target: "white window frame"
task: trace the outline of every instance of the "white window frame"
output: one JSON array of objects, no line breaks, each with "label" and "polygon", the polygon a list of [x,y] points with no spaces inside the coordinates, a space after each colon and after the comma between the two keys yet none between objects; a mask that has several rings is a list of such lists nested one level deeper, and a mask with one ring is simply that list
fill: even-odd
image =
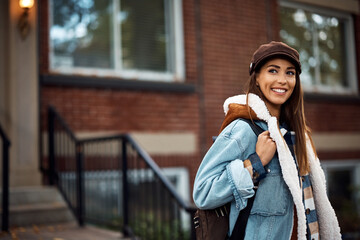
[{"label": "white window frame", "polygon": [[[165,176],[169,178],[172,177],[172,178],[176,178],[176,184],[174,184],[174,186],[177,191],[184,201],[185,200],[186,202],[190,202],[190,191],[189,174],[188,170],[184,167],[166,167],[168,168],[163,168],[161,169]],[[190,222],[188,217],[188,213],[186,213],[184,209],[181,209],[180,213],[182,225],[183,230],[190,230],[191,226],[190,227]]]},{"label": "white window frame", "polygon": [[[330,160],[326,161],[322,160],[321,163],[322,168],[323,168],[326,179],[328,179],[328,171],[333,170],[353,170],[354,172],[352,183],[355,186],[360,186],[360,159],[351,159],[349,160]],[[356,192],[353,197],[355,202],[360,202],[360,192]],[[360,206],[358,203],[357,205],[357,210],[360,215]],[[327,184],[327,192],[329,187]]]},{"label": "white window frame", "polygon": [[307,5],[307,4],[291,2],[283,0],[279,2],[280,7],[284,7],[296,9],[302,9],[313,13],[331,17],[335,17],[341,19],[345,21],[344,27],[346,44],[345,45],[345,55],[347,58],[347,63],[345,66],[345,71],[346,81],[349,87],[334,87],[323,85],[318,84],[320,81],[319,76],[320,74],[315,73],[315,79],[316,84],[310,86],[302,85],[304,91],[309,92],[318,93],[341,94],[349,94],[353,95],[358,94],[358,89],[356,61],[356,51],[355,44],[354,25],[353,20],[351,14],[341,11],[332,10],[316,6]]},{"label": "white window frame", "polygon": [[[131,80],[158,81],[171,82],[183,82],[185,79],[185,69],[184,42],[182,8],[182,0],[171,0],[170,14],[165,11],[165,17],[173,15],[173,18],[169,21],[174,32],[173,46],[169,47],[174,49],[172,54],[168,52],[167,64],[173,61],[173,72],[161,72],[141,70],[130,70],[122,69],[121,50],[121,28],[120,24],[113,24],[114,40],[113,44],[115,60],[114,69],[108,69],[84,67],[54,67],[54,48],[51,41],[50,34],[48,39],[49,43],[49,65],[50,67],[49,71],[56,74],[75,75],[106,77],[113,77]],[[48,12],[49,12],[49,33],[53,24],[52,17],[52,2],[57,0],[50,0]],[[120,10],[120,0],[114,0],[112,1],[114,13]],[[168,0],[164,0],[165,4],[169,4]],[[114,18],[113,23],[115,22],[116,15],[114,14]]]}]

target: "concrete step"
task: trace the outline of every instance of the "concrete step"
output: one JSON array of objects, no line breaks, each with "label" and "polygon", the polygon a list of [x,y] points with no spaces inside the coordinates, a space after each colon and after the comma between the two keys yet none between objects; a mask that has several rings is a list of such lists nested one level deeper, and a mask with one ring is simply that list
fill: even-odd
[{"label": "concrete step", "polygon": [[9,213],[10,211],[9,223],[11,227],[20,226],[29,226],[33,225],[61,223],[71,222],[75,222],[75,219],[58,190],[54,187],[43,187],[32,187],[10,188],[10,200]]},{"label": "concrete step", "polygon": [[62,196],[60,195],[56,187],[41,186],[37,186],[35,187],[22,187],[10,188],[10,196],[9,198],[10,206],[15,206],[32,204],[36,204],[54,202],[63,202]]},{"label": "concrete step", "polygon": [[0,240],[12,240],[16,239],[21,240],[37,240],[41,239],[46,240],[105,240],[132,240],[129,238],[125,238],[121,232],[115,231],[107,230],[88,225],[84,227],[79,227],[75,224],[58,224],[54,225],[46,225],[27,227],[11,228],[10,233],[2,232],[0,234]]}]

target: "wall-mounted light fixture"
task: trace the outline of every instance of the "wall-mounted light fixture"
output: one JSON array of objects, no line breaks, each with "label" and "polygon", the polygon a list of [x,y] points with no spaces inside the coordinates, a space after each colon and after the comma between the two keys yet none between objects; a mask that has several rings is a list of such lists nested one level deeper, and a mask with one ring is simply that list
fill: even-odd
[{"label": "wall-mounted light fixture", "polygon": [[19,19],[18,26],[20,33],[22,39],[25,39],[27,36],[30,30],[30,24],[28,18],[30,8],[33,7],[34,3],[34,0],[19,0],[19,5],[23,10],[23,12]]}]

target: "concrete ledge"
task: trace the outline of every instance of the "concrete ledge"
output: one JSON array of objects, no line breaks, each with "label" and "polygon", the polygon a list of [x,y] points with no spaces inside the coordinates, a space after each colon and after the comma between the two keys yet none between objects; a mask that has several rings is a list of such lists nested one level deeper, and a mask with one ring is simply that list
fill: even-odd
[{"label": "concrete ledge", "polygon": [[[197,143],[196,134],[189,132],[131,132],[131,134],[138,143],[151,155],[190,154],[196,153],[197,149]],[[103,143],[98,143],[96,151],[88,148],[86,154],[100,154],[104,156],[109,155],[119,154],[121,150],[117,142],[115,141],[110,141]],[[115,131],[96,131],[92,132],[75,132],[76,137],[80,139],[91,138],[104,137],[119,134],[119,132]],[[43,132],[44,147],[43,148],[43,156],[47,156],[47,141],[48,137],[46,132]],[[69,146],[71,151],[74,146]],[[75,152],[75,148],[74,150],[69,152]]]},{"label": "concrete ledge", "polygon": [[351,133],[335,132],[331,132],[319,133],[315,132],[314,134],[313,132],[313,138],[315,146],[317,151],[351,151],[360,150],[360,132]]},{"label": "concrete ledge", "polygon": [[153,133],[139,132],[130,133],[135,139],[150,155],[159,155],[182,154],[195,154],[197,146],[196,141],[196,135],[190,132],[180,133],[157,132]]}]

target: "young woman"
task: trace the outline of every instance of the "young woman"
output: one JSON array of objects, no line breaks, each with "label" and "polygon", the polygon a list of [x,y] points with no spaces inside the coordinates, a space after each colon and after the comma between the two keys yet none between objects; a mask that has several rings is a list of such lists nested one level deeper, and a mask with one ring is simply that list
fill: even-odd
[{"label": "young woman", "polygon": [[[224,103],[225,119],[221,127],[221,132],[214,143],[205,156],[198,170],[194,185],[193,196],[195,204],[201,209],[213,209],[230,202],[229,227],[228,237],[232,234],[240,211],[246,207],[248,199],[254,195],[254,185],[258,185],[253,205],[247,223],[245,233],[245,239],[274,239],[278,240],[289,239],[341,239],[340,228],[334,211],[327,197],[325,178],[315,151],[310,132],[305,122],[302,91],[300,81],[301,66],[298,52],[284,43],[278,42],[272,42],[260,46],[253,55],[250,67],[250,78],[247,93],[228,98]],[[251,120],[265,131],[257,137],[247,122],[243,122],[243,118]]]}]

